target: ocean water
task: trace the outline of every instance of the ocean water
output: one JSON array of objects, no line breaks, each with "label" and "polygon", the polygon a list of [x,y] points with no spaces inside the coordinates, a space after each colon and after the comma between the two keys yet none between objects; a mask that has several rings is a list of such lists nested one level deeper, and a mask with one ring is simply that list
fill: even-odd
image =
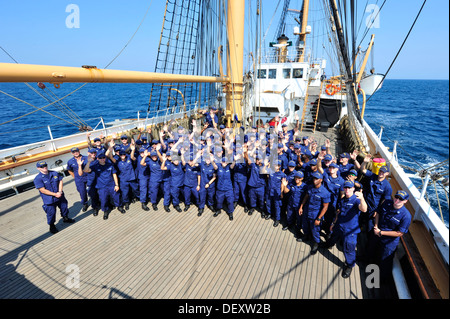
[{"label": "ocean water", "polygon": [[[413,174],[417,170],[429,168],[449,159],[449,80],[386,80],[381,90],[372,97],[366,106],[365,119],[377,134],[383,125],[383,141],[392,151],[394,141],[398,141],[398,157],[401,164],[412,169],[406,171]],[[64,100],[65,105],[59,106],[69,108],[92,127],[98,126],[101,115],[105,122],[126,118],[136,118],[138,110],[142,112],[140,117],[145,116],[149,101],[151,84],[88,84]],[[79,132],[76,127],[60,119],[39,111],[13,121],[16,118],[35,110],[34,106],[27,105],[0,92],[0,106],[3,114],[0,120],[0,149],[26,144],[49,139],[48,124],[50,127],[54,138]],[[43,107],[49,103],[22,83],[0,83],[0,90],[37,107]],[[82,85],[65,82],[58,90],[51,85],[47,87],[59,97],[63,97]],[[446,224],[448,225],[448,204],[445,192],[439,185],[437,190]],[[429,199],[436,212],[440,214],[434,187],[429,185]],[[53,104],[44,110],[65,119],[69,119]],[[448,174],[448,162],[439,170]],[[411,179],[420,188],[422,184],[420,179]],[[43,94],[34,82],[29,84]]]}]

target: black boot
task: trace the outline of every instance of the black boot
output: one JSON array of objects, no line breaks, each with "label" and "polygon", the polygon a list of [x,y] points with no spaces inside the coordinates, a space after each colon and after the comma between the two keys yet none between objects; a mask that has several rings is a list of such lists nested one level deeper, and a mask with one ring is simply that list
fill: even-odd
[{"label": "black boot", "polygon": [[125,206],[125,210],[129,210],[129,203],[125,203],[124,208]]},{"label": "black boot", "polygon": [[199,209],[198,212],[197,216],[198,214],[199,218],[202,214],[204,210],[205,209]]},{"label": "black boot", "polygon": [[152,207],[154,211],[157,211],[158,209],[157,204],[152,204]]},{"label": "black boot", "polygon": [[58,230],[54,224],[50,224],[50,226],[49,230],[52,234],[56,234],[58,231]]},{"label": "black boot", "polygon": [[124,206],[119,206],[121,207],[118,207],[119,212],[121,212],[123,214],[127,213],[126,212],[124,208],[122,207]]},{"label": "black boot", "polygon": [[63,216],[63,222],[66,223],[72,223],[76,221],[73,219],[68,218],[67,216]]},{"label": "black boot", "polygon": [[248,212],[248,214],[249,216],[253,214],[254,210],[254,208],[250,208]]},{"label": "black boot", "polygon": [[82,210],[84,212],[86,212],[89,206],[87,202],[86,204],[83,205]]},{"label": "black boot", "polygon": [[312,246],[310,254],[313,255],[317,253],[319,246],[319,244],[318,243],[314,242]]},{"label": "black boot", "polygon": [[109,211],[105,211],[104,214],[103,219],[106,220],[107,220],[109,215]]},{"label": "black boot", "polygon": [[94,208],[93,216],[97,216],[99,211],[99,209],[98,208]]},{"label": "black boot", "polygon": [[177,212],[182,212],[182,210],[179,205],[178,205],[174,207]]},{"label": "black boot", "polygon": [[185,205],[184,212],[187,212],[189,210],[190,206],[191,205]]},{"label": "black boot", "polygon": [[219,210],[218,210],[214,213],[213,217],[217,217],[221,212],[220,208]]},{"label": "black boot", "polygon": [[353,268],[346,265],[345,265],[342,272],[342,277],[344,278],[348,278],[351,274]]},{"label": "black boot", "polygon": [[142,203],[142,209],[145,211],[149,211],[150,210],[148,206],[144,203]]},{"label": "black boot", "polygon": [[170,212],[169,206],[164,206],[164,208],[166,212]]},{"label": "black boot", "polygon": [[232,221],[233,219],[233,214],[231,214],[233,213],[229,214],[229,220]]}]

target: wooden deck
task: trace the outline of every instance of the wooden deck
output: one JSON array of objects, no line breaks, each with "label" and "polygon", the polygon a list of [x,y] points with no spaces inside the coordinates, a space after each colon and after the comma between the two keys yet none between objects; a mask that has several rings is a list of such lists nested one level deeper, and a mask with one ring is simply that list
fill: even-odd
[{"label": "wooden deck", "polygon": [[[196,207],[192,206],[188,212],[177,213],[172,207],[170,213],[164,211],[161,202],[158,211],[143,211],[138,203],[130,205],[130,210],[123,215],[116,209],[112,211],[108,220],[102,220],[103,212],[94,217],[91,210],[82,213],[79,197],[72,177],[65,177],[64,189],[69,202],[70,216],[77,221],[72,224],[64,224],[58,215],[57,227],[61,230],[55,236],[49,233],[38,190],[31,190],[0,201],[0,298],[11,298],[106,299],[110,298],[157,299],[354,299],[369,298],[372,294],[365,286],[365,266],[359,262],[348,279],[342,279],[341,274],[344,258],[342,251],[336,246],[330,250],[320,249],[316,255],[311,256],[309,244],[297,242],[290,231],[283,231],[281,225],[275,228],[271,220],[263,220],[258,212],[248,216],[239,205],[236,209],[232,222],[224,212],[215,219],[207,208],[202,216],[198,218]],[[79,269],[79,287],[71,287],[71,275],[75,274],[74,269]]]}]

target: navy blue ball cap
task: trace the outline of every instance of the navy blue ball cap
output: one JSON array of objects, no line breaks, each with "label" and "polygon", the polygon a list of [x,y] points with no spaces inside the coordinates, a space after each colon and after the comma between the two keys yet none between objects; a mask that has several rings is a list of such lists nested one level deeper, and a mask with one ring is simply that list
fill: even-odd
[{"label": "navy blue ball cap", "polygon": [[71,152],[79,152],[79,148],[77,147],[73,147],[72,149],[71,147]]},{"label": "navy blue ball cap", "polygon": [[128,139],[128,136],[127,135],[123,135],[122,134],[121,139]]},{"label": "navy blue ball cap", "polygon": [[36,163],[36,167],[40,168],[48,166],[46,165],[48,164],[44,161],[40,161]]},{"label": "navy blue ball cap", "polygon": [[350,188],[354,187],[354,183],[351,181],[347,180],[348,181],[345,181],[343,186],[345,187],[343,188]]},{"label": "navy blue ball cap", "polygon": [[317,160],[316,159],[312,159],[309,163],[310,166],[314,166],[317,165]]},{"label": "navy blue ball cap", "polygon": [[97,138],[94,139],[94,142],[101,141],[101,139],[97,137]]},{"label": "navy blue ball cap", "polygon": [[119,155],[126,155],[127,154],[125,150],[120,150],[119,153]]},{"label": "navy blue ball cap", "polygon": [[106,154],[103,152],[101,152],[97,154],[97,158],[99,159],[104,158],[106,158]]},{"label": "navy blue ball cap", "polygon": [[89,149],[88,152],[91,153],[97,153],[97,149],[95,148],[91,148],[93,149]]},{"label": "navy blue ball cap", "polygon": [[147,137],[146,136],[142,136],[141,139],[142,140],[143,140],[147,141]]},{"label": "navy blue ball cap", "polygon": [[396,193],[395,197],[401,199],[401,200],[405,200],[409,199],[409,195],[406,191],[400,190]]},{"label": "navy blue ball cap", "polygon": [[157,154],[156,150],[153,150],[150,152],[150,156],[157,156]]},{"label": "navy blue ball cap", "polygon": [[332,155],[331,154],[327,154],[326,156],[325,154],[324,160],[331,161],[332,159]]},{"label": "navy blue ball cap", "polygon": [[329,167],[334,168],[339,168],[337,164],[335,163],[331,163],[329,166]]},{"label": "navy blue ball cap", "polygon": [[319,179],[323,179],[323,175],[318,172],[314,172],[312,175],[313,178]]},{"label": "navy blue ball cap", "polygon": [[349,171],[349,175],[352,174],[355,176],[358,176],[358,172],[355,170],[353,169]]},{"label": "navy blue ball cap", "polygon": [[350,158],[350,157],[349,153],[343,152],[345,153],[340,154],[340,157],[343,158]]},{"label": "navy blue ball cap", "polygon": [[303,178],[304,176],[303,172],[301,171],[295,171],[295,173],[294,177]]},{"label": "navy blue ball cap", "polygon": [[293,161],[289,161],[288,166],[291,167],[295,167],[296,165],[297,164]]},{"label": "navy blue ball cap", "polygon": [[379,172],[384,172],[385,173],[389,172],[389,168],[386,166],[382,166],[379,170]]}]

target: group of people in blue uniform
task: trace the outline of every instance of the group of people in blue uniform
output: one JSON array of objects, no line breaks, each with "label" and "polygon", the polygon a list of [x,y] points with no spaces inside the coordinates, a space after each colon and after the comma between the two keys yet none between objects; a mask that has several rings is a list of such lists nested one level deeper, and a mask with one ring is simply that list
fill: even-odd
[{"label": "group of people in blue uniform", "polygon": [[[149,203],[156,212],[161,199],[165,211],[170,212],[172,207],[178,212],[189,212],[194,204],[197,208],[197,216],[203,216],[206,206],[215,218],[225,210],[230,221],[234,218],[235,207],[240,203],[249,216],[258,211],[263,219],[273,219],[273,227],[283,224],[283,230],[291,230],[296,235],[297,241],[311,241],[311,254],[318,252],[321,236],[326,236],[324,246],[328,248],[342,240],[345,260],[342,276],[348,278],[356,262],[356,247],[358,234],[364,229],[371,233],[369,246],[370,254],[389,266],[401,235],[407,232],[412,217],[404,206],[409,196],[405,191],[399,191],[392,200],[392,189],[387,179],[390,170],[384,165],[376,175],[365,168],[372,158],[367,155],[361,165],[356,159],[357,152],[340,154],[336,159],[330,152],[330,140],[318,148],[317,143],[306,136],[300,137],[296,128],[288,130],[288,124],[283,124],[281,131],[260,129],[253,127],[246,132],[242,127],[233,131],[217,124],[217,120],[212,109],[206,116],[204,127],[193,121],[192,132],[180,126],[172,132],[166,124],[160,131],[158,139],[154,139],[150,130],[139,134],[136,139],[123,134],[118,143],[97,138],[90,142],[87,155],[82,155],[77,147],[72,149],[73,157],[67,163],[67,169],[74,178],[80,196],[83,212],[89,209],[89,199],[95,216],[102,209],[105,221],[114,207],[124,215],[132,202],[139,202],[143,211],[149,211]],[[56,207],[60,207],[64,221],[74,222],[68,218],[67,200],[63,196],[61,176],[53,172],[41,171],[46,164],[40,161],[37,165],[40,172],[34,182],[41,193],[51,232],[56,232],[54,226]],[[356,181],[360,176],[365,176],[364,183]]]}]

